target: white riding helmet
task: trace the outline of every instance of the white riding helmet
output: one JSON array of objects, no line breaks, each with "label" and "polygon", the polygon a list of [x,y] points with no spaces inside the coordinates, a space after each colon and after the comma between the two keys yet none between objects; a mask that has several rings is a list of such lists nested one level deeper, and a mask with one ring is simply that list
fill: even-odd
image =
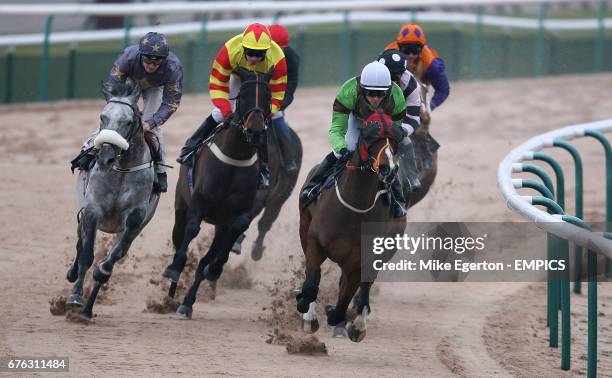
[{"label": "white riding helmet", "polygon": [[360,86],[365,89],[372,90],[388,90],[391,86],[392,82],[390,72],[386,65],[379,62],[377,60],[366,65],[363,69],[361,73],[360,80]]}]

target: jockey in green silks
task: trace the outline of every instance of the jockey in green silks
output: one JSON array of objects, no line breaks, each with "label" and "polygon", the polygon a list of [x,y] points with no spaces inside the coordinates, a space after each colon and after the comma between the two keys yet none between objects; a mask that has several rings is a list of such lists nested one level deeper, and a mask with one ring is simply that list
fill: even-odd
[{"label": "jockey in green silks", "polygon": [[[360,76],[351,78],[342,85],[334,101],[333,108],[332,124],[329,133],[332,150],[319,165],[300,195],[300,202],[308,201],[319,193],[315,189],[321,185],[330,170],[339,158],[347,159],[357,147],[359,135],[359,130],[362,126],[363,121],[379,109],[390,115],[393,121],[400,122],[405,135],[400,143],[410,143],[408,136],[414,132],[414,128],[407,122],[406,103],[401,87],[391,81],[391,76],[388,68],[382,63],[376,61],[364,66]],[[402,192],[400,180],[395,179],[391,187],[395,200],[393,204],[393,217],[402,217],[406,215],[406,200]]]}]

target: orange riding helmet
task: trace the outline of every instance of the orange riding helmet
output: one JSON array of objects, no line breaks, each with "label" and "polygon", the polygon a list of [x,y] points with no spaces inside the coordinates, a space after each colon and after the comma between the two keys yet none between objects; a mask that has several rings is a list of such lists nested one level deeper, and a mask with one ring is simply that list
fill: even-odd
[{"label": "orange riding helmet", "polygon": [[408,23],[408,24],[403,25],[397,35],[396,42],[401,45],[404,44],[415,44],[426,45],[427,41],[423,29],[420,25]]}]

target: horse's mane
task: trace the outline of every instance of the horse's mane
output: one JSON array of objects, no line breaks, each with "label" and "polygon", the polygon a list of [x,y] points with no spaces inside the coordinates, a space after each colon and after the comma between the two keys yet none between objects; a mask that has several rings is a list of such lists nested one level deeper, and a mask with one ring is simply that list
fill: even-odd
[{"label": "horse's mane", "polygon": [[103,87],[103,91],[104,91],[113,97],[127,97],[131,95],[135,91],[137,87],[136,83],[129,79],[124,82],[125,83],[121,82],[115,83],[111,85],[107,85]]}]

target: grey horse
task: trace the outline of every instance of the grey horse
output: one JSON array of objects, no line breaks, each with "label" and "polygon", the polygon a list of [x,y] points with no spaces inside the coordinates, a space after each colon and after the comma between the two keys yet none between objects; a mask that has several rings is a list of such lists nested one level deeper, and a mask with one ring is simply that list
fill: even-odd
[{"label": "grey horse", "polygon": [[80,314],[82,318],[92,319],[92,308],[101,285],[109,281],[115,262],[124,257],[133,241],[154,215],[160,197],[152,191],[155,175],[151,152],[146,142],[139,111],[136,104],[142,89],[129,80],[123,85],[116,85],[110,90],[102,87],[107,103],[100,115],[100,131],[93,143],[98,150],[95,166],[89,171],[81,171],[77,186],[77,193],[82,207],[78,218],[77,233],[78,237],[76,258],[68,270],[67,276],[68,282],[74,282],[72,293],[66,301],[68,306],[83,307],[83,284],[85,276],[94,261],[94,247],[97,230],[116,235],[113,245],[105,259],[94,268],[93,275],[95,282],[86,304]]}]

